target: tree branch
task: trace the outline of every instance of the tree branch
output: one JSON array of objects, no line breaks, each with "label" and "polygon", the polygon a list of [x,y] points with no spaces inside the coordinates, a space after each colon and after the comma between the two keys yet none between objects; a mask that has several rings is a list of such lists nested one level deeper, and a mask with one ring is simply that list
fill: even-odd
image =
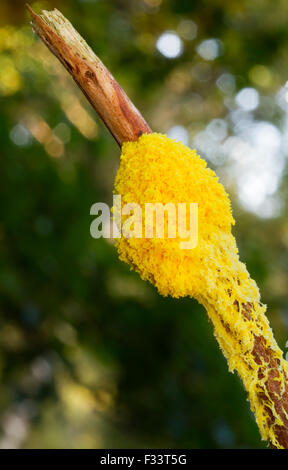
[{"label": "tree branch", "polygon": [[71,75],[75,81],[99,115],[117,142],[121,146],[123,142],[136,140],[144,133],[151,133],[152,131],[140,113],[108,70],[66,18],[56,9],[50,12],[44,10],[41,15],[36,15],[29,5],[27,6],[32,18],[32,25],[34,30],[50,50],[61,62]]},{"label": "tree branch", "polygon": [[[71,75],[106,125],[120,146],[124,142],[137,140],[141,134],[152,132],[149,126],[111,74],[70,23],[59,11],[55,10],[51,12],[45,11],[38,15],[27,5],[32,17],[32,24],[35,31],[46,45],[61,62]],[[277,447],[288,448],[288,398],[287,365],[283,359],[278,357],[278,353],[274,351],[262,332],[261,319],[253,319],[259,330],[259,335],[254,335],[254,344],[253,351],[249,352],[251,361],[247,361],[248,353],[244,357],[242,352],[242,374],[238,371],[245,385],[245,377],[255,369],[255,380],[258,384],[257,393],[253,399],[252,405],[264,410],[266,414],[266,424],[271,431],[277,443]],[[215,310],[215,314],[211,317],[218,341],[222,339],[219,330],[221,324],[228,340],[231,339],[231,344],[238,342],[239,348],[242,347],[237,335],[237,327],[224,323],[223,313]],[[243,303],[235,301],[233,306],[241,311],[242,320],[252,321],[254,307],[252,303]],[[225,351],[225,341],[221,347]],[[273,447],[273,440],[270,436],[270,442]],[[210,310],[214,311],[214,304]]]}]

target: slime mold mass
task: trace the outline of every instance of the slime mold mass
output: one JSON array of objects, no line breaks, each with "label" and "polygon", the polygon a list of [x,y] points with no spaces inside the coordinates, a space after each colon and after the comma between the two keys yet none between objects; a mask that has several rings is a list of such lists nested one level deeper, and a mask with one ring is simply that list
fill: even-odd
[{"label": "slime mold mass", "polygon": [[[231,210],[229,197],[213,171],[207,168],[205,161],[198,156],[195,151],[160,134],[142,135],[138,141],[123,143],[120,164],[115,181],[115,193],[121,195],[123,205],[129,203],[136,203],[140,205],[144,215],[144,204],[148,202],[173,203],[198,203],[199,217],[198,245],[194,248],[186,250],[179,248],[179,238],[128,238],[122,237],[116,241],[119,257],[137,271],[144,280],[148,280],[155,285],[161,295],[177,297],[186,296],[194,297],[205,307],[214,326],[214,333],[224,354],[228,361],[230,371],[236,370],[242,379],[245,387],[263,439],[269,439],[274,447],[281,448],[281,426],[287,426],[288,418],[287,400],[288,396],[287,385],[288,365],[274,338],[265,313],[266,307],[261,304],[258,287],[239,258],[236,242],[230,230],[234,222]],[[277,396],[278,410],[275,406],[275,394]]]}]

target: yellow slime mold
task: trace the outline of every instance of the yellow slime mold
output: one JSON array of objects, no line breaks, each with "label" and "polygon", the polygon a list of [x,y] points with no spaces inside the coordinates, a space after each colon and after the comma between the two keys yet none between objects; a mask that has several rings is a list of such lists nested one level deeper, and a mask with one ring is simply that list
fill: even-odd
[{"label": "yellow slime mold", "polygon": [[215,337],[228,361],[230,372],[236,370],[240,376],[248,393],[250,403],[263,439],[268,439],[273,447],[280,448],[287,446],[288,438],[288,392],[287,385],[288,365],[277,345],[265,314],[266,307],[261,304],[258,287],[250,277],[245,265],[239,259],[237,246],[230,229],[234,222],[231,211],[229,198],[215,174],[195,152],[163,135],[154,133],[141,136],[138,141],[123,143],[120,164],[115,181],[115,193],[122,196],[122,204],[131,203],[138,203],[144,211],[144,204],[148,202],[173,203],[198,203],[199,213],[199,226],[198,245],[193,249],[184,250],[179,248],[179,238],[119,238],[116,243],[120,259],[126,262],[139,273],[142,278],[153,283],[161,294],[175,297],[188,296],[196,298],[206,308],[208,315],[214,326]]}]

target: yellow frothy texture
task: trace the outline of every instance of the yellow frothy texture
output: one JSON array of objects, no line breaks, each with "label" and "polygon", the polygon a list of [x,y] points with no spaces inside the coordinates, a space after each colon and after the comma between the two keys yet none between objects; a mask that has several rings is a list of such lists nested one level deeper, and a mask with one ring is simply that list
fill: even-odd
[{"label": "yellow frothy texture", "polygon": [[[268,389],[269,369],[263,360],[258,365],[252,353],[256,336],[260,338],[273,357],[277,367],[274,379],[279,399],[285,392],[285,383],[288,371],[287,363],[275,341],[267,319],[265,315],[266,307],[261,304],[258,287],[250,277],[245,265],[240,262],[236,243],[231,231],[234,221],[232,216],[229,197],[214,172],[206,167],[205,161],[198,156],[195,151],[160,134],[142,135],[137,142],[128,142],[123,145],[120,164],[115,181],[115,193],[122,196],[122,205],[133,202],[141,206],[144,215],[144,203],[198,203],[199,219],[198,245],[193,249],[184,250],[179,248],[179,238],[121,238],[116,241],[119,257],[137,271],[144,280],[148,280],[156,286],[160,294],[176,297],[185,296],[195,297],[206,309],[215,329],[215,335],[228,361],[230,371],[237,370],[249,395],[252,410],[255,414],[262,437],[269,440],[275,446],[281,449],[281,444],[275,434],[275,426],[283,426],[283,414],[276,410]],[[272,423],[269,407],[274,417]]]}]

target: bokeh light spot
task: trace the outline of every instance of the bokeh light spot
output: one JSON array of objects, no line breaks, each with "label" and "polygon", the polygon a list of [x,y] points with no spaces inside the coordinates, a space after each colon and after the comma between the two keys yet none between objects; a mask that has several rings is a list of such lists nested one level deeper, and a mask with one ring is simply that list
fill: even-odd
[{"label": "bokeh light spot", "polygon": [[211,38],[213,39],[207,39],[203,41],[198,45],[196,49],[198,54],[204,59],[209,61],[215,59],[219,56],[220,52],[219,41],[216,39]]},{"label": "bokeh light spot", "polygon": [[246,111],[252,111],[256,109],[258,107],[259,103],[259,94],[257,90],[253,88],[244,88],[238,92],[235,99],[236,102],[239,107]]},{"label": "bokeh light spot", "polygon": [[172,32],[164,32],[158,39],[156,43],[156,47],[161,54],[167,58],[175,58],[181,55],[183,50],[183,46],[182,42],[180,38],[176,33]]},{"label": "bokeh light spot", "polygon": [[189,141],[189,134],[185,127],[184,127],[180,125],[176,125],[178,126],[174,126],[168,130],[167,135],[169,138],[174,139],[179,142],[181,142],[185,145],[188,145]]}]

